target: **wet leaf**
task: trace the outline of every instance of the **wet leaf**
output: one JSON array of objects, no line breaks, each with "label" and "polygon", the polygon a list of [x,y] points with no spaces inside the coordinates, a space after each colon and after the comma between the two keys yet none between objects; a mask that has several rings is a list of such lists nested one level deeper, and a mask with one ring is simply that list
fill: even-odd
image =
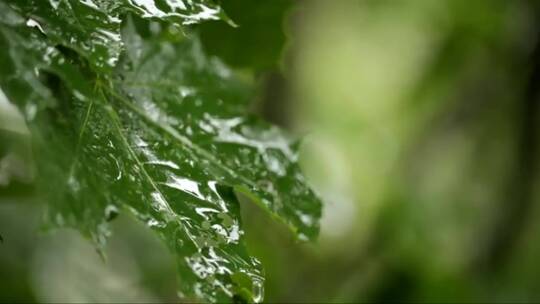
[{"label": "wet leaf", "polygon": [[188,1],[176,0],[159,1],[137,0],[111,1],[105,0],[10,0],[5,1],[26,20],[26,25],[36,28],[52,42],[71,48],[87,58],[94,67],[101,70],[108,70],[116,65],[122,49],[122,41],[120,36],[121,16],[129,12],[145,18],[164,20],[169,20],[178,24],[187,25],[209,20],[228,20],[220,7],[208,0],[192,0]]},{"label": "wet leaf", "polygon": [[[218,58],[205,55],[197,34],[186,27],[182,31],[168,19],[181,18],[185,24],[212,18],[195,10],[185,14],[162,14],[147,5],[153,1],[144,1],[144,9],[135,7],[143,1],[104,1],[12,2],[8,5],[0,1],[0,71],[0,86],[7,96],[23,113],[32,137],[38,175],[37,184],[49,204],[48,217],[52,226],[77,228],[102,248],[110,234],[109,222],[119,215],[131,214],[155,231],[177,257],[180,294],[187,299],[226,302],[241,299],[245,301],[262,301],[264,277],[260,263],[248,253],[244,245],[239,203],[235,192],[243,193],[293,230],[300,239],[313,239],[317,235],[321,204],[301,174],[297,161],[296,143],[278,129],[245,112],[252,89],[241,81]],[[107,24],[118,39],[107,40],[112,48],[102,48],[94,39],[100,32],[100,18],[111,17],[115,11],[131,11],[134,15],[161,19],[156,22],[135,17]],[[68,25],[78,8],[96,7],[106,13],[93,16],[90,24]],[[207,7],[204,1],[191,1],[193,9]],[[59,5],[53,10],[40,9],[41,5]],[[29,13],[38,24],[28,22]]]}]

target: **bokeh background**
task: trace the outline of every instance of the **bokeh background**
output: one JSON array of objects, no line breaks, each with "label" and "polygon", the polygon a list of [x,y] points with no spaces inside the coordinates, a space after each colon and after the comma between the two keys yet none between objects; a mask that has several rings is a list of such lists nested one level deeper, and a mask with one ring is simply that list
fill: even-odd
[{"label": "bokeh background", "polygon": [[[540,302],[540,148],[540,2],[520,0],[348,0],[260,1],[232,0],[223,4],[239,28],[234,30],[217,23],[199,27],[206,51],[219,55],[258,88],[252,110],[304,139],[301,153],[303,168],[325,203],[320,239],[314,244],[300,244],[280,225],[247,201],[242,206],[250,251],[262,261],[266,271],[266,302]],[[113,221],[113,234],[103,262],[90,243],[74,231],[64,230],[48,233],[41,232],[41,203],[32,193],[33,172],[29,159],[24,125],[0,93],[0,151],[13,151],[0,160],[0,299],[7,302],[177,302],[175,269],[172,257],[152,233],[125,215]]]}]

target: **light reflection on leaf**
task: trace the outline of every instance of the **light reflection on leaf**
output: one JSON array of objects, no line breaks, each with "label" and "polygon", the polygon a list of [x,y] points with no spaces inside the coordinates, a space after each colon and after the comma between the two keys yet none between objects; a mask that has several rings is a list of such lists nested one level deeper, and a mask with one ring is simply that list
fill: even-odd
[{"label": "light reflection on leaf", "polygon": [[[123,2],[74,1],[26,2],[0,3],[0,41],[5,47],[0,53],[0,85],[10,100],[23,112],[34,140],[38,173],[38,184],[48,201],[50,222],[56,226],[77,228],[102,248],[111,232],[108,223],[121,213],[130,213],[157,233],[176,255],[180,280],[179,289],[186,298],[222,302],[241,296],[248,301],[262,301],[264,279],[261,265],[245,248],[238,201],[234,191],[242,192],[296,232],[300,239],[313,239],[317,236],[321,204],[300,173],[294,142],[278,129],[246,113],[251,89],[235,77],[219,59],[206,57],[195,32],[185,29],[187,36],[166,23],[149,22],[136,17],[127,19],[121,34],[119,12],[125,10],[147,17],[167,20],[179,17],[184,24],[217,18],[220,8],[208,8],[205,1],[192,1],[190,6],[173,8],[166,14],[151,1],[130,1],[131,8]],[[94,10],[96,14],[87,14],[86,10]]]}]

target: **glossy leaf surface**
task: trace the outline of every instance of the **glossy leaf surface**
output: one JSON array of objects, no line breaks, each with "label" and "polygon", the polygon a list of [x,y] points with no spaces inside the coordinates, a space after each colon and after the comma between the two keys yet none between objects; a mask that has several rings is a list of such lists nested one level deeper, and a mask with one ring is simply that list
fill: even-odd
[{"label": "glossy leaf surface", "polygon": [[[321,204],[307,184],[298,167],[295,143],[279,130],[246,113],[247,103],[252,92],[218,58],[205,56],[196,33],[184,28],[185,35],[178,27],[167,22],[179,18],[185,24],[216,17],[220,9],[215,7],[210,15],[204,1],[192,1],[190,6],[173,8],[170,0],[168,14],[161,5],[158,13],[151,5],[152,1],[105,1],[0,2],[0,42],[4,47],[0,52],[0,86],[7,96],[23,113],[33,138],[39,186],[50,204],[49,219],[54,226],[74,227],[93,239],[99,248],[104,246],[110,233],[108,223],[120,213],[130,213],[158,233],[177,257],[181,294],[186,298],[222,302],[240,298],[249,301],[262,301],[263,275],[259,262],[248,254],[244,245],[239,206],[235,192],[241,192],[289,226],[302,239],[312,239],[317,235]],[[71,24],[79,9],[102,11],[86,23]],[[122,23],[113,13],[121,10],[130,11],[143,17],[162,19],[158,22],[150,22],[137,18],[128,18]],[[99,31],[105,28],[114,36]],[[57,4],[46,10],[41,6]]]},{"label": "glossy leaf surface", "polygon": [[207,0],[169,0],[165,1],[139,0],[110,1],[102,0],[10,0],[7,3],[26,19],[26,25],[39,29],[51,42],[71,48],[87,58],[94,67],[100,70],[106,70],[115,66],[122,50],[122,41],[120,36],[121,16],[129,12],[144,18],[175,21],[179,24],[192,24],[208,20],[227,20],[220,7]]}]

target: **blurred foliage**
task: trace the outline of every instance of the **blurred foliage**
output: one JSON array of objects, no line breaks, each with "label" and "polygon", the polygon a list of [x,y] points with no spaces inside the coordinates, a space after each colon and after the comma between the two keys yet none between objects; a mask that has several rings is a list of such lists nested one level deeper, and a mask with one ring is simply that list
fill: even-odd
[{"label": "blurred foliage", "polygon": [[259,70],[270,70],[275,67],[279,60],[285,41],[285,36],[283,26],[286,14],[294,1],[286,0],[261,1],[255,0],[227,0],[220,4],[237,26],[233,27],[224,26],[222,22],[208,22],[200,25],[201,41],[211,55],[216,55],[235,67]]},{"label": "blurred foliage", "polygon": [[[538,302],[540,298],[540,225],[539,192],[540,92],[540,5],[537,1],[465,0],[374,1],[368,0],[336,1],[315,0],[298,2],[290,12],[284,30],[288,39],[281,71],[277,67],[254,79],[260,84],[259,107],[265,115],[282,115],[280,123],[298,134],[308,134],[303,143],[301,158],[305,171],[326,202],[319,241],[315,244],[298,244],[284,228],[262,215],[260,210],[241,200],[248,249],[265,265],[267,302]],[[17,215],[8,210],[28,208],[15,203],[0,206],[0,230],[5,240],[0,246],[0,269],[20,278],[18,288],[13,287],[12,298],[46,301],[50,299],[40,294],[39,270],[24,261],[3,258],[19,251],[32,261],[60,249],[48,249],[32,244],[33,234],[13,245],[13,234],[31,229],[13,220]],[[118,253],[138,262],[136,267],[147,293],[163,301],[171,300],[170,289],[163,287],[163,277],[147,274],[148,269],[166,269],[171,266],[165,251],[153,252],[139,239],[130,239],[140,226],[118,221],[126,231],[113,236],[111,242],[127,242],[138,250]],[[202,39],[211,54],[221,54],[227,43]],[[252,58],[231,42],[230,48],[239,61],[226,60],[242,69],[241,58]],[[62,277],[50,281],[62,287]],[[106,287],[94,287],[104,293]]]}]

